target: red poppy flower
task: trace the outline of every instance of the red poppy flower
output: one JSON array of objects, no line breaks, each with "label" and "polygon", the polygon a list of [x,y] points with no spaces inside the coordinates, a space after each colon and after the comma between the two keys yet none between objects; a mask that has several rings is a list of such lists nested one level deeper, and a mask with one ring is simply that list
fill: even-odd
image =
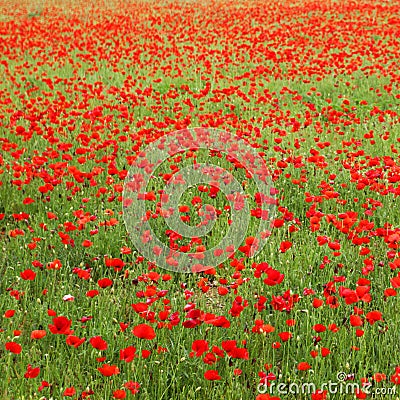
[{"label": "red poppy flower", "polygon": [[292,247],[292,243],[289,241],[282,241],[280,245],[280,250],[283,254],[284,253]]},{"label": "red poppy flower", "polygon": [[35,201],[35,200],[29,197],[27,197],[23,200],[23,204],[26,205],[28,205],[34,203]]},{"label": "red poppy flower", "polygon": [[207,370],[204,374],[205,379],[212,381],[219,380],[221,380],[221,378],[217,370]]},{"label": "red poppy flower", "polygon": [[120,350],[120,360],[122,360],[128,363],[133,361],[136,356],[136,348],[132,346],[130,346],[126,348]]},{"label": "red poppy flower", "polygon": [[119,324],[121,332],[123,332],[128,328],[129,324],[127,323],[120,322]]},{"label": "red poppy flower", "polygon": [[21,345],[15,342],[6,342],[5,345],[6,350],[7,350],[15,354],[20,354],[22,350],[22,349]]},{"label": "red poppy flower", "polygon": [[318,351],[316,350],[312,350],[311,352],[310,350],[310,355],[314,358],[316,358],[318,355]]},{"label": "red poppy flower", "polygon": [[320,299],[316,298],[314,298],[313,301],[313,306],[314,308],[318,308],[322,306],[324,303],[324,301]]},{"label": "red poppy flower", "polygon": [[46,337],[47,332],[44,330],[33,330],[31,333],[31,338],[34,339],[42,339],[45,335]]},{"label": "red poppy flower", "polygon": [[61,317],[54,317],[53,320],[53,325],[48,325],[50,332],[54,334],[62,334],[67,335],[73,333],[70,329],[72,322],[73,321],[63,316],[59,316]]},{"label": "red poppy flower", "polygon": [[76,393],[76,391],[74,387],[68,387],[70,388],[66,388],[63,393],[63,396],[68,397],[73,397]]},{"label": "red poppy flower", "polygon": [[335,333],[339,331],[339,327],[336,324],[332,323],[334,324],[330,324],[328,327],[329,330]]},{"label": "red poppy flower", "polygon": [[190,357],[193,357],[194,355],[197,357],[201,357],[203,353],[204,353],[209,350],[208,342],[205,340],[195,340],[192,344],[192,352],[190,353]]},{"label": "red poppy flower", "polygon": [[98,283],[99,287],[104,288],[111,286],[113,283],[113,281],[111,279],[107,278],[103,278],[99,280],[98,279]]},{"label": "red poppy flower", "polygon": [[396,288],[400,288],[400,276],[396,276],[396,277],[390,279],[390,281],[392,285],[392,287],[396,289]]},{"label": "red poppy flower", "polygon": [[392,288],[387,288],[386,290],[385,288],[384,294],[385,298],[390,297],[395,297],[397,294],[396,290]]},{"label": "red poppy flower", "polygon": [[54,261],[48,263],[47,268],[48,269],[53,269],[58,270],[62,268],[62,265],[60,260],[59,259],[55,259]]},{"label": "red poppy flower", "polygon": [[125,399],[126,397],[126,391],[121,389],[117,390],[113,392],[113,397],[116,399]]},{"label": "red poppy flower", "polygon": [[35,279],[36,275],[37,274],[33,271],[34,270],[28,269],[20,273],[20,277],[24,280],[29,280],[33,281]]},{"label": "red poppy flower", "polygon": [[375,324],[375,322],[382,320],[383,320],[382,315],[383,314],[379,311],[371,311],[366,314],[366,319],[370,324],[371,325]]},{"label": "red poppy flower", "polygon": [[97,336],[90,338],[89,343],[96,349],[102,351],[102,350],[106,350],[108,347],[108,345],[106,341],[101,338],[101,336]]},{"label": "red poppy flower", "polygon": [[218,290],[218,294],[221,296],[225,296],[229,292],[228,288],[221,286],[219,286],[217,290]]},{"label": "red poppy flower", "polygon": [[354,393],[356,398],[359,399],[367,399],[367,393],[366,393],[361,389],[357,388]]},{"label": "red poppy flower", "polygon": [[227,352],[231,351],[232,349],[236,348],[237,344],[237,341],[235,340],[225,340],[227,341],[222,341],[222,348]]},{"label": "red poppy flower", "polygon": [[130,391],[133,395],[137,394],[139,392],[140,384],[137,382],[129,381],[124,384],[124,387]]},{"label": "red poppy flower", "polygon": [[311,400],[327,400],[328,390],[324,390],[320,389],[313,393],[311,395]]},{"label": "red poppy flower", "polygon": [[142,358],[145,359],[147,358],[151,355],[151,351],[146,349],[143,349],[141,352]]},{"label": "red poppy flower", "polygon": [[114,365],[104,364],[102,365],[104,366],[97,368],[100,373],[104,376],[108,377],[119,374],[120,372],[118,367]]},{"label": "red poppy flower", "polygon": [[390,381],[396,385],[400,385],[400,366],[397,366],[395,370],[395,373],[391,376],[391,380]]},{"label": "red poppy flower", "polygon": [[276,270],[272,268],[269,268],[267,272],[268,278],[265,278],[264,281],[265,284],[270,286],[274,286],[280,284],[283,280],[285,275]]},{"label": "red poppy flower", "polygon": [[230,326],[230,321],[224,316],[213,316],[212,318],[208,318],[203,321],[207,324],[210,324],[216,327],[229,328]]},{"label": "red poppy flower", "polygon": [[270,333],[275,331],[275,329],[272,325],[268,324],[264,324],[264,321],[259,319],[255,320],[255,325],[252,329],[252,332],[257,333]]},{"label": "red poppy flower", "polygon": [[358,329],[356,331],[356,336],[358,337],[362,337],[364,334],[364,330]]},{"label": "red poppy flower", "polygon": [[300,371],[305,371],[311,368],[310,364],[309,364],[306,362],[300,362],[299,364],[298,362],[297,369]]},{"label": "red poppy flower", "polygon": [[72,335],[68,335],[66,339],[66,344],[75,348],[77,348],[86,341],[86,338],[84,338],[80,339],[79,337]]},{"label": "red poppy flower", "polygon": [[99,295],[99,291],[97,290],[90,290],[86,292],[86,296],[90,298],[92,298],[98,295]]},{"label": "red poppy flower", "polygon": [[387,378],[386,374],[382,373],[375,373],[372,378],[373,378],[374,381],[380,383],[378,382],[385,381]]},{"label": "red poppy flower", "polygon": [[136,304],[131,304],[131,305],[135,312],[140,313],[146,311],[148,308],[148,304],[144,303],[134,303]]},{"label": "red poppy flower", "polygon": [[203,359],[203,362],[208,365],[211,365],[217,362],[217,358],[215,354],[210,352],[208,353],[207,353]]},{"label": "red poppy flower", "polygon": [[324,325],[320,324],[317,324],[313,326],[313,330],[314,330],[318,333],[320,333],[326,331],[326,327]]},{"label": "red poppy flower", "polygon": [[10,318],[14,316],[15,312],[15,310],[7,310],[6,312],[5,310],[4,317],[6,318]]},{"label": "red poppy flower", "polygon": [[38,389],[39,392],[43,390],[45,388],[50,386],[50,385],[47,381],[43,381],[42,380],[41,385]]},{"label": "red poppy flower", "polygon": [[292,338],[293,334],[290,332],[282,332],[277,334],[279,335],[279,336],[283,342],[287,341]]},{"label": "red poppy flower", "polygon": [[138,324],[132,331],[133,334],[137,337],[143,339],[151,340],[155,338],[156,336],[154,329],[150,326],[146,324]]},{"label": "red poppy flower", "polygon": [[321,349],[321,353],[322,357],[325,357],[331,353],[331,352],[328,348],[322,347]]},{"label": "red poppy flower", "polygon": [[241,348],[235,347],[235,348],[228,352],[228,354],[231,358],[238,359],[249,359],[249,354],[247,349],[245,348]]},{"label": "red poppy flower", "polygon": [[272,396],[271,396],[267,393],[263,394],[260,394],[256,396],[256,400],[281,400],[281,398],[280,397]]},{"label": "red poppy flower", "polygon": [[358,326],[362,326],[363,324],[363,320],[360,316],[356,315],[351,315],[350,318],[350,324],[354,327]]},{"label": "red poppy flower", "polygon": [[24,375],[25,378],[30,379],[36,378],[39,375],[40,371],[40,367],[32,368],[31,364],[28,364],[26,373]]},{"label": "red poppy flower", "polygon": [[119,271],[124,267],[125,263],[124,261],[118,258],[110,258],[106,257],[105,259],[105,263],[107,267],[113,267],[114,271],[118,272]]}]

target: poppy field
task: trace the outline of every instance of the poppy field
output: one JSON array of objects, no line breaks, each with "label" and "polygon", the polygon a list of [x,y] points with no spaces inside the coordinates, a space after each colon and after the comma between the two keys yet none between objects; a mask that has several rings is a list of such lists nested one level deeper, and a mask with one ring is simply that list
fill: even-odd
[{"label": "poppy field", "polygon": [[9,400],[110,399],[252,399],[257,400],[400,399],[400,68],[400,1],[278,0],[160,0],[60,1],[0,1],[0,398]]}]

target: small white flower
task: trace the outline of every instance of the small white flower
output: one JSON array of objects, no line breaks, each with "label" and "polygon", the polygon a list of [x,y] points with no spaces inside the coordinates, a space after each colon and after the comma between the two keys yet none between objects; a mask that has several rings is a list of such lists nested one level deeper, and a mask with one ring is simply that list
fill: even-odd
[{"label": "small white flower", "polygon": [[75,297],[69,294],[68,294],[64,296],[63,297],[63,301],[74,301],[75,298],[73,298]]}]

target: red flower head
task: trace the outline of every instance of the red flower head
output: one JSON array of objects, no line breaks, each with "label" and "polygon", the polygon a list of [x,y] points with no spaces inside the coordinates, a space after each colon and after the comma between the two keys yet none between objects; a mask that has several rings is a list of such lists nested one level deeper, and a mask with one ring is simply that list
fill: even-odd
[{"label": "red flower head", "polygon": [[73,397],[76,393],[76,391],[74,387],[68,387],[70,388],[66,388],[63,394],[63,396],[68,397]]},{"label": "red flower head", "polygon": [[31,338],[34,339],[42,339],[45,335],[46,337],[47,332],[44,330],[33,330],[31,333]]},{"label": "red flower head", "polygon": [[15,354],[20,354],[22,350],[22,349],[21,345],[15,342],[7,342],[5,345],[6,350],[7,350]]},{"label": "red flower head", "polygon": [[217,370],[209,370],[204,373],[204,375],[205,379],[210,380],[221,380],[221,378]]},{"label": "red flower head", "polygon": [[311,368],[311,366],[306,362],[300,362],[297,367],[299,371],[305,371]]},{"label": "red flower head", "polygon": [[190,353],[190,357],[196,356],[197,357],[201,357],[204,352],[208,351],[209,347],[207,341],[205,340],[195,340],[192,344],[192,352]]},{"label": "red flower head", "polygon": [[103,364],[103,366],[98,368],[99,372],[104,376],[108,377],[110,376],[119,374],[120,372],[118,367],[114,365]]},{"label": "red flower head", "polygon": [[146,324],[138,324],[132,331],[133,334],[137,337],[143,339],[151,340],[155,338],[156,336],[154,329],[150,326]]},{"label": "red flower head", "polygon": [[102,350],[106,350],[108,347],[108,345],[106,341],[101,338],[101,336],[96,336],[94,337],[93,337],[89,340],[91,345],[96,349],[102,351]]},{"label": "red flower head", "polygon": [[27,370],[25,374],[24,375],[25,378],[30,379],[36,378],[39,374],[40,373],[40,369],[39,367],[33,368],[32,369],[31,365],[30,363],[27,367]]},{"label": "red flower head", "polygon": [[53,320],[53,325],[48,325],[50,332],[54,334],[61,334],[68,335],[74,333],[70,329],[72,322],[73,321],[63,316],[59,316],[61,317],[54,317]]}]

